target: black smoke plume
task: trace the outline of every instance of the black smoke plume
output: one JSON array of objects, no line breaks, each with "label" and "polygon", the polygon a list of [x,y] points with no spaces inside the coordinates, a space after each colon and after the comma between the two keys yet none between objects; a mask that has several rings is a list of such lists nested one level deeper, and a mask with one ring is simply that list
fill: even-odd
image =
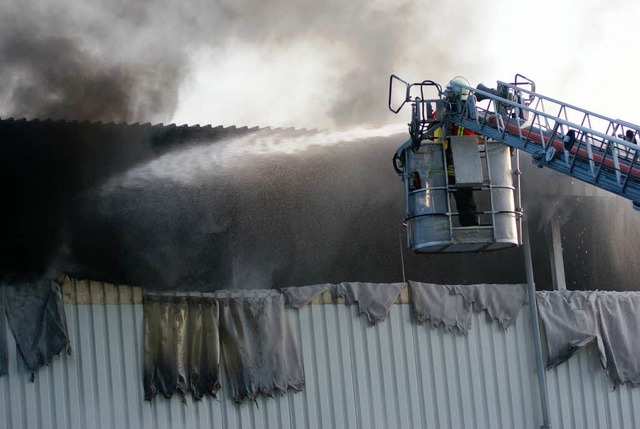
[{"label": "black smoke plume", "polygon": [[[100,121],[165,122],[170,120],[177,106],[179,90],[192,65],[200,62],[199,56],[208,49],[222,52],[232,41],[239,41],[249,50],[279,50],[300,42],[309,46],[304,56],[294,60],[301,64],[324,49],[336,49],[341,59],[335,65],[339,95],[326,110],[308,112],[321,118],[330,117],[338,127],[389,120],[384,102],[386,80],[405,52],[398,43],[408,32],[405,19],[412,11],[407,2],[387,6],[359,0],[348,5],[338,2],[306,2],[292,4],[288,1],[213,2],[197,0],[182,5],[164,0],[157,2],[76,2],[72,0],[53,3],[35,1],[10,1],[1,7],[0,24],[0,117],[18,117]],[[324,86],[325,81],[292,82],[290,90],[296,91],[296,86]],[[272,103],[287,103],[281,97]]]},{"label": "black smoke plume", "polygon": [[[193,166],[185,164],[163,164],[159,161],[196,148],[215,159],[216,147],[231,143],[240,135],[196,138],[161,128],[39,122],[22,122],[0,121],[0,188],[6,205],[0,217],[3,241],[0,262],[2,280],[16,281],[66,273],[88,278],[163,288],[276,287],[330,281],[399,281],[403,276],[401,257],[403,201],[400,183],[390,166],[389,157],[406,136],[348,139],[336,145],[316,145],[294,153],[256,154],[254,140],[242,140],[249,151],[238,165],[203,161],[202,176],[187,183],[174,180]],[[482,21],[471,13],[464,24],[456,8],[419,8],[407,2],[388,4],[360,0],[349,2],[231,1],[151,2],[7,1],[3,3],[0,20],[0,116],[101,121],[156,122],[170,120],[178,104],[180,86],[203,48],[222,48],[233,41],[241,41],[251,48],[284,48],[297,41],[308,43],[310,56],[318,49],[335,49],[341,59],[336,65],[338,94],[325,110],[308,109],[311,118],[330,117],[338,127],[405,119],[390,116],[385,106],[388,74],[427,76],[440,82],[471,63],[476,68],[474,33]],[[625,210],[612,218],[590,199],[557,199],[559,181],[545,173],[534,181],[551,192],[524,199],[536,237],[536,265],[544,267],[548,260],[545,230],[548,217],[561,215],[570,285],[577,288],[632,288],[637,274],[633,248],[636,220]],[[512,282],[524,281],[521,251],[516,250],[487,255],[417,256],[404,252],[404,276],[416,280],[445,283]],[[537,274],[541,287],[548,287],[547,269]],[[291,134],[271,135],[272,140],[291,140]],[[137,176],[156,166],[163,173]],[[291,84],[322,86],[326,83],[311,81]],[[287,102],[285,93],[272,103]],[[420,12],[424,20],[409,18]]]}]

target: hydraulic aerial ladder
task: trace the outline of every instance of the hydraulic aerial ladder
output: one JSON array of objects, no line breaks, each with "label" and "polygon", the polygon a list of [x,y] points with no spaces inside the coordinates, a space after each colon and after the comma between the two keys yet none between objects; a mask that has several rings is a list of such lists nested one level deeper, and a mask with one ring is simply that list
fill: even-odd
[{"label": "hydraulic aerial ladder", "polygon": [[[477,147],[481,157],[491,161],[489,146],[494,142],[529,153],[538,167],[547,167],[631,200],[634,208],[640,210],[640,165],[638,140],[640,136],[640,126],[617,119],[609,118],[537,93],[534,82],[519,74],[512,83],[498,81],[495,89],[480,84],[474,89],[463,79],[453,79],[445,89],[433,81],[408,83],[393,74],[390,79],[389,109],[396,114],[407,102],[412,105],[411,120],[409,127],[410,139],[400,147],[394,157],[394,166],[405,182],[409,247],[418,252],[455,252],[492,250],[521,244],[521,233],[516,243],[500,236],[500,222],[496,222],[497,216],[510,214],[509,218],[518,222],[522,214],[517,186],[513,186],[514,207],[495,207],[493,203],[498,192],[491,174],[491,165],[483,164],[484,178],[481,183],[452,183],[445,172],[439,187],[425,179],[417,188],[413,183],[416,177],[423,175],[433,178],[436,170],[448,167],[452,161],[450,145],[454,150],[453,161],[457,170],[466,166],[455,159],[455,144],[458,138],[451,129],[463,129],[473,132],[483,139]],[[448,195],[467,185],[478,191],[485,189],[490,193],[491,206],[486,210],[478,210],[479,214],[488,214],[492,220],[471,228],[459,226],[454,220],[461,215],[452,210]],[[432,224],[438,215],[448,217],[450,234],[448,238],[421,237],[416,243],[417,228],[433,229],[433,225],[417,225],[426,222]],[[446,190],[446,209],[437,211],[419,206],[417,197],[424,201],[423,193],[430,196],[438,189]],[[484,228],[494,237],[475,240],[473,230],[480,232]],[[440,142],[444,145],[442,150],[434,152],[423,147]],[[404,86],[403,99],[396,99],[398,86]],[[499,189],[511,189],[511,183],[505,182]],[[437,93],[433,98],[424,97],[426,92]],[[514,170],[517,184],[519,171],[517,164]],[[433,163],[435,158],[443,158],[442,162]]]}]

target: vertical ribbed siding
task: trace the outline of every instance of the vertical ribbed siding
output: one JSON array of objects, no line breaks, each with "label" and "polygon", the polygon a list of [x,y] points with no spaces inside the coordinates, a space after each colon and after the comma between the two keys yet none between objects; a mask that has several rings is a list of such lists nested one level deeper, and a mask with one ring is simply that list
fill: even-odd
[{"label": "vertical ribbed siding", "polygon": [[558,367],[547,371],[547,378],[550,400],[552,421],[558,422],[558,427],[569,428],[640,428],[640,389],[621,386],[613,390],[613,385],[600,366],[598,351],[593,348],[588,348],[579,352],[568,361]]},{"label": "vertical ribbed siding", "polygon": [[[73,355],[55,358],[51,366],[41,369],[32,384],[18,359],[12,339],[9,345],[9,375],[0,379],[0,428],[117,428],[138,427],[154,429],[190,427],[261,428],[470,428],[532,428],[541,426],[541,419],[531,341],[529,313],[524,308],[515,325],[505,333],[487,321],[484,314],[474,315],[472,331],[466,336],[412,324],[407,304],[393,306],[388,320],[370,328],[365,318],[357,318],[357,308],[340,305],[311,305],[288,313],[304,359],[307,383],[304,391],[270,399],[261,397],[256,403],[234,404],[223,386],[219,402],[208,398],[196,404],[189,396],[183,404],[178,397],[143,402],[141,365],[142,339],[142,305],[109,303],[100,305],[65,304],[73,350]],[[584,351],[560,367],[547,372],[553,427],[598,428],[636,428],[640,422],[640,417],[634,410],[640,399],[638,390],[623,386],[613,391],[595,356]],[[98,302],[131,302],[131,290],[115,289],[115,299],[91,290]]]}]

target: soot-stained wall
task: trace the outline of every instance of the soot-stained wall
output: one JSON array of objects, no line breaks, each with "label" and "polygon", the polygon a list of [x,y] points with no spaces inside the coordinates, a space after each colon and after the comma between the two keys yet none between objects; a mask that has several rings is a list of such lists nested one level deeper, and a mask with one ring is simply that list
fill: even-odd
[{"label": "soot-stained wall", "polygon": [[[78,277],[166,290],[240,288],[266,288],[349,281],[390,282],[403,281],[402,249],[406,279],[436,283],[515,283],[525,281],[522,249],[484,254],[418,256],[404,249],[405,237],[401,224],[404,208],[401,182],[393,170],[390,159],[396,148],[405,140],[405,134],[370,131],[336,133],[289,130],[108,125],[0,120],[1,165],[0,186],[6,201],[1,220],[3,243],[0,267],[3,281],[28,280],[65,273]],[[537,281],[541,288],[550,285],[544,223],[550,214],[543,210],[530,210]],[[598,272],[604,273],[618,268],[604,259]],[[537,184],[551,176],[535,171]],[[578,288],[590,288],[589,284],[568,281]]]}]

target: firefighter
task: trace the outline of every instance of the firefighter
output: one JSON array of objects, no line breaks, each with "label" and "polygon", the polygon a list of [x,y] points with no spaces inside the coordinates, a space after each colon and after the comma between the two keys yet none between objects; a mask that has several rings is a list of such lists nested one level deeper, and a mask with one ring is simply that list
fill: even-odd
[{"label": "firefighter", "polygon": [[622,138],[626,141],[636,144],[637,144],[637,140],[636,140],[634,131],[632,130],[627,130],[625,134],[624,135],[620,134],[618,137]]}]

